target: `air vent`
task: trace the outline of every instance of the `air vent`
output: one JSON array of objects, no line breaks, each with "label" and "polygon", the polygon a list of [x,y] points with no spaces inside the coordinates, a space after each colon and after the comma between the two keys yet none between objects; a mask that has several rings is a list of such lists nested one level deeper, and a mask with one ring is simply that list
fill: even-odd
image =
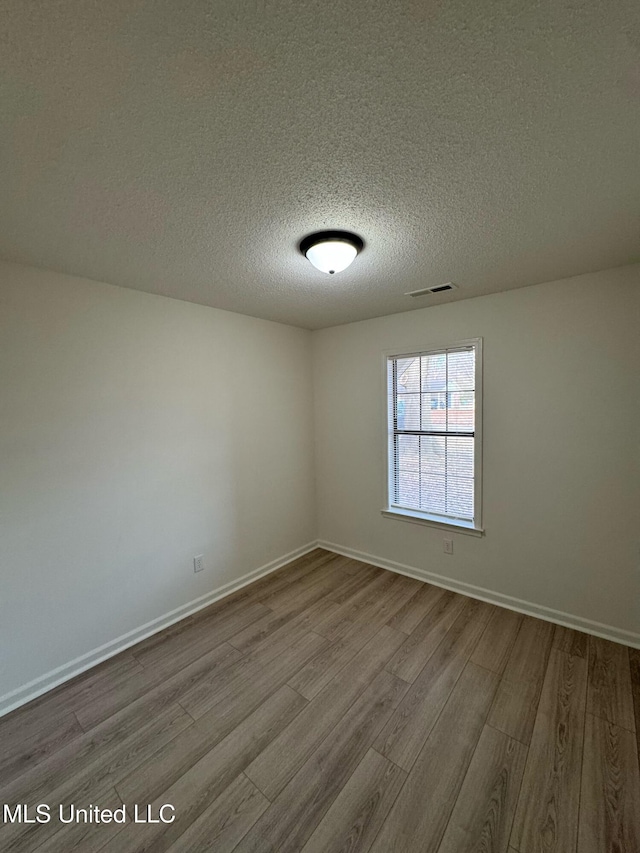
[{"label": "air vent", "polygon": [[403,294],[412,297],[418,297],[429,294],[438,294],[443,292],[450,291],[457,288],[458,286],[451,282],[410,292]]}]

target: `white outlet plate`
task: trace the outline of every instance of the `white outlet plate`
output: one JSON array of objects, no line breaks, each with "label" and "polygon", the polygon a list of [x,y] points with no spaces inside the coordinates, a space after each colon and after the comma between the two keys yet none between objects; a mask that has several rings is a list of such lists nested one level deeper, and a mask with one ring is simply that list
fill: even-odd
[{"label": "white outlet plate", "polygon": [[204,570],[204,555],[198,555],[193,558],[194,572],[196,573],[200,572]]},{"label": "white outlet plate", "polygon": [[443,549],[445,554],[453,554],[453,540],[444,538],[443,541]]}]

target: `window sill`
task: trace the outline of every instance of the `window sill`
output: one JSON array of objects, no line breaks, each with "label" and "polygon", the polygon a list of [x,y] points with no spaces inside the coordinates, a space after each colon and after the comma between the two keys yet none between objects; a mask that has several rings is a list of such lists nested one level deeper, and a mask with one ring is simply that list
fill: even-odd
[{"label": "window sill", "polygon": [[381,510],[381,514],[386,517],[434,527],[477,537],[482,537],[485,529],[474,526],[473,522],[460,521],[451,519],[445,520],[437,516],[431,516],[424,513],[418,513],[410,510],[389,507]]}]

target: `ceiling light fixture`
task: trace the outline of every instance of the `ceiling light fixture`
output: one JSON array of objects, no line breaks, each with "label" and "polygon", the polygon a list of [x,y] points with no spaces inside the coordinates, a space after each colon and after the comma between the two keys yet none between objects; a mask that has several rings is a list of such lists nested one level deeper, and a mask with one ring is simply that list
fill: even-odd
[{"label": "ceiling light fixture", "polygon": [[365,247],[362,239],[353,233],[342,231],[323,231],[310,234],[300,242],[300,250],[315,268],[325,273],[332,274],[343,271],[351,264],[357,255]]}]

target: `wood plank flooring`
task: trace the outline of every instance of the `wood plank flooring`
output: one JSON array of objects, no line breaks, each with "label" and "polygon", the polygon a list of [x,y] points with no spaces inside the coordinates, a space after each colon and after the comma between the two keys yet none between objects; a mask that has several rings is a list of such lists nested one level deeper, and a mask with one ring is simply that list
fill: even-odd
[{"label": "wood plank flooring", "polygon": [[[26,804],[32,818],[36,804],[51,805],[49,823],[0,822],[0,849],[5,853],[164,853],[348,853],[640,853],[640,651],[521,615],[318,549],[0,719],[0,806]],[[60,823],[57,808],[71,806],[127,810],[125,823]],[[134,813],[156,816],[165,803],[176,809],[172,823],[134,823]]]}]

